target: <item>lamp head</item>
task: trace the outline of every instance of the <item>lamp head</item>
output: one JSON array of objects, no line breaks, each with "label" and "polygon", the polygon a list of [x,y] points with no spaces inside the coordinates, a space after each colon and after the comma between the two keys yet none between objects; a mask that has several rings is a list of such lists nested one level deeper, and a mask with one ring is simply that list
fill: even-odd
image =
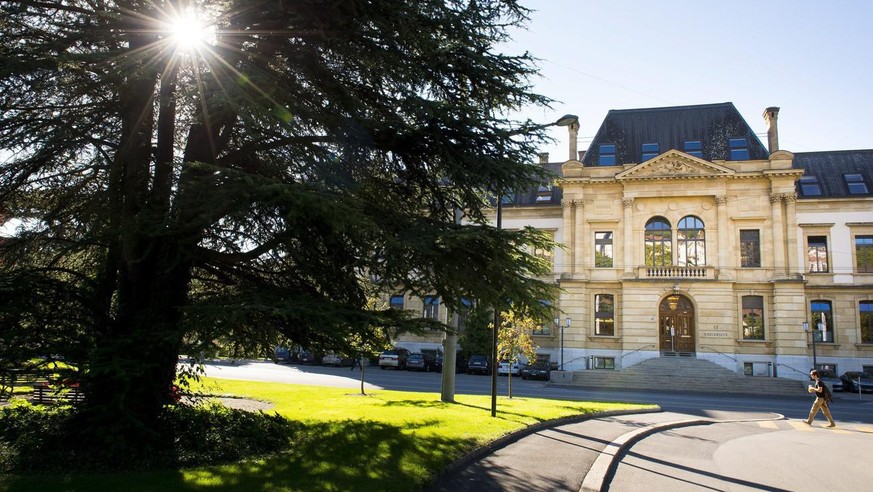
[{"label": "lamp head", "polygon": [[558,126],[569,126],[578,123],[578,116],[570,114],[566,114],[557,120],[554,124]]}]

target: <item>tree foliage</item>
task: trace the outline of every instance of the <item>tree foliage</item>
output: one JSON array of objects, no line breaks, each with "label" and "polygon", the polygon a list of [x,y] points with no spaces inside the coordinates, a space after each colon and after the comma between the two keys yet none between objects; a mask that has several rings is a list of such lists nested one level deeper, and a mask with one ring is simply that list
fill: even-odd
[{"label": "tree foliage", "polygon": [[[491,196],[530,187],[544,178],[542,169],[529,164],[543,135],[535,123],[505,116],[523,105],[547,105],[549,100],[530,91],[528,79],[535,71],[531,57],[500,52],[508,27],[525,23],[527,11],[512,0],[330,0],[236,1],[45,0],[0,2],[0,201],[10,216],[25,219],[21,231],[0,246],[0,337],[37,355],[50,349],[68,357],[81,368],[86,401],[80,425],[108,457],[160,445],[159,415],[176,372],[177,356],[220,338],[246,344],[266,344],[280,336],[300,344],[348,351],[350,340],[378,339],[382,330],[417,330],[422,322],[402,312],[368,307],[367,299],[380,289],[436,294],[452,309],[466,297],[493,306],[507,299],[537,309],[538,300],[553,297],[555,287],[533,279],[548,267],[526,251],[553,245],[535,230],[496,230],[486,222]],[[208,42],[183,50],[168,26],[185,10],[195,10],[211,27]],[[463,225],[453,221],[455,208],[467,214]]]}]

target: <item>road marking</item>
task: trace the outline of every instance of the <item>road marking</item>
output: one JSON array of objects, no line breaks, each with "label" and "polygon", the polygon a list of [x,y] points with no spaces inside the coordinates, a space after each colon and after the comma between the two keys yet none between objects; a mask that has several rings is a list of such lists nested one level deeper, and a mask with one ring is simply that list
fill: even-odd
[{"label": "road marking", "polygon": [[792,421],[788,422],[795,430],[808,431],[812,431],[812,426],[808,425],[802,421]]},{"label": "road marking", "polygon": [[779,427],[777,423],[772,421],[760,421],[756,423],[758,424],[758,426],[762,428],[773,429],[778,429]]}]

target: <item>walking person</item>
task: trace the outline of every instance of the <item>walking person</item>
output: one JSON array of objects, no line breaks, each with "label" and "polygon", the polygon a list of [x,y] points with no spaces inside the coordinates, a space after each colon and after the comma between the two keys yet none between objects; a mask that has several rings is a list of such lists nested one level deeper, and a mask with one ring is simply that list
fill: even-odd
[{"label": "walking person", "polygon": [[808,392],[815,394],[815,400],[811,408],[808,418],[805,422],[808,426],[811,424],[820,409],[825,416],[830,424],[826,427],[832,428],[836,426],[829,409],[829,404],[831,400],[831,394],[825,383],[821,379],[817,370],[810,370],[810,378],[814,380],[814,384],[808,385]]},{"label": "walking person", "polygon": [[353,359],[353,364],[350,370],[354,371],[356,366],[359,367],[363,368],[360,356],[355,356]]}]

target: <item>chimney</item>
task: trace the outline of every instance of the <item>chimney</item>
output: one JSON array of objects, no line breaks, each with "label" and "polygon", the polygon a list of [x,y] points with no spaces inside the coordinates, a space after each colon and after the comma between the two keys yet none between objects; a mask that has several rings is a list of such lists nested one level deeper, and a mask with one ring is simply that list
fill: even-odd
[{"label": "chimney", "polygon": [[583,150],[577,152],[578,156],[578,161],[583,161],[586,153],[587,152]]},{"label": "chimney", "polygon": [[538,154],[540,164],[545,164],[549,162],[549,153],[547,152],[543,152]]},{"label": "chimney", "polygon": [[767,107],[763,115],[764,119],[767,122],[768,128],[767,132],[768,136],[768,143],[769,151],[771,154],[779,150],[777,121],[780,108],[778,107]]},{"label": "chimney", "polygon": [[577,158],[577,147],[578,133],[580,126],[577,118],[576,120],[568,126],[569,138],[569,159],[573,159]]}]

